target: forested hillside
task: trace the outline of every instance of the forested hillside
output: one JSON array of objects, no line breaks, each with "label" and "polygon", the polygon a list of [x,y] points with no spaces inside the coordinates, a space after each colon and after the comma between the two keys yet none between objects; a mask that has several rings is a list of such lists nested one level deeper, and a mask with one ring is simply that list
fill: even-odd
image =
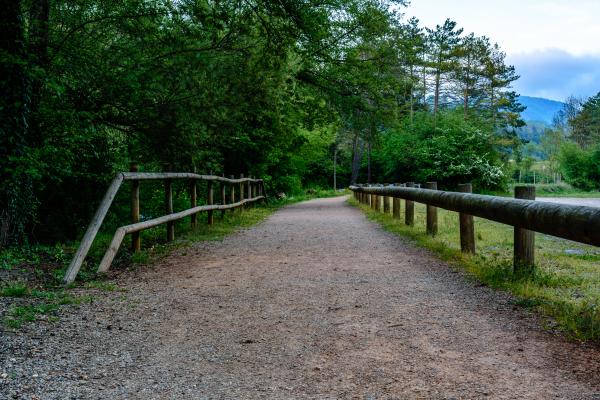
[{"label": "forested hillside", "polygon": [[522,117],[525,121],[534,121],[543,122],[550,126],[553,122],[555,117],[561,110],[564,106],[564,103],[543,98],[524,96],[519,96],[519,102],[527,108],[521,113]]},{"label": "forested hillside", "polygon": [[464,32],[450,19],[434,27],[423,27],[417,19],[406,20],[402,15],[406,1],[352,0],[205,1],[199,0],[16,0],[5,3],[1,14],[0,65],[0,246],[32,241],[52,242],[76,238],[91,216],[111,177],[135,163],[144,171],[192,171],[263,176],[270,191],[298,192],[308,187],[332,187],[335,163],[338,188],[356,181],[438,180],[441,186],[472,180],[478,187],[499,187],[507,180],[503,162],[520,143],[514,129],[522,125],[518,96],[509,87],[518,76],[499,46],[487,38]]}]

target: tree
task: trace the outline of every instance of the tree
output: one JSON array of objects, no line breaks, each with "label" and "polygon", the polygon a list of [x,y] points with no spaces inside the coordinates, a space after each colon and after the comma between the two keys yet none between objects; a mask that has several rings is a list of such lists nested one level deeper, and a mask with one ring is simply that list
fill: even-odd
[{"label": "tree", "polygon": [[458,53],[458,46],[463,30],[457,28],[457,23],[448,19],[441,25],[437,25],[435,29],[431,29],[427,28],[428,38],[429,56],[428,65],[432,72],[434,81],[434,105],[433,112],[435,121],[439,110],[443,80],[445,76],[456,69]]},{"label": "tree", "polygon": [[600,92],[583,103],[579,112],[569,118],[569,124],[571,128],[571,139],[583,148],[588,149],[599,144],[600,144]]}]

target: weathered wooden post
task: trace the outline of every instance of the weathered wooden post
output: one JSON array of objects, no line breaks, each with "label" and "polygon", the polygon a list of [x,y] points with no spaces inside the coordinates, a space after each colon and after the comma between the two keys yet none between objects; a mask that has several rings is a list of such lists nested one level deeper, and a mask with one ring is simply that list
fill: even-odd
[{"label": "weathered wooden post", "polygon": [[400,219],[401,217],[401,202],[400,198],[398,198],[394,197],[392,201],[393,204],[392,205],[393,210],[392,211],[394,220],[395,219]]},{"label": "weathered wooden post", "polygon": [[[239,185],[239,200],[241,201],[245,199],[245,186],[244,182],[240,182]],[[240,175],[240,179],[242,179],[244,178],[244,174],[242,172]],[[244,207],[245,206],[240,206],[240,211],[242,211]]]},{"label": "weathered wooden post", "polygon": [[[140,201],[139,196],[140,182],[137,180],[131,180],[131,220],[132,224],[140,221]],[[141,248],[140,232],[133,232],[131,235],[131,246],[132,252],[139,252]],[[130,172],[138,172],[138,165],[133,162],[130,166]]]},{"label": "weathered wooden post", "polygon": [[[248,181],[248,199],[250,199],[254,197],[254,184],[252,181]],[[253,176],[249,176],[250,179],[254,179],[254,177]]]},{"label": "weathered wooden post", "polygon": [[[235,184],[231,184],[230,193],[231,204],[235,203],[236,202],[235,199],[236,199],[235,194]],[[232,180],[235,179],[233,174],[230,177]],[[232,214],[235,210],[235,208],[232,208],[231,210]]]},{"label": "weathered wooden post", "polygon": [[[530,230],[522,229],[515,225],[514,232],[514,272],[529,272],[533,270],[535,258],[535,252],[534,248],[535,244],[535,232]],[[515,198],[520,199],[535,200],[536,194],[535,186],[517,186],[515,189]]]},{"label": "weathered wooden post", "polygon": [[[214,203],[213,181],[209,180],[208,182],[207,180],[207,205],[213,205]],[[213,225],[213,212],[214,211],[211,210],[207,211],[207,224],[209,225]],[[212,175],[212,171],[211,170],[210,175]]]},{"label": "weathered wooden post", "polygon": [[384,196],[383,200],[384,204],[383,205],[385,215],[390,213],[390,197],[388,196]]},{"label": "weathered wooden post", "polygon": [[[172,179],[166,179],[164,183],[165,185],[165,206],[166,214],[168,215],[173,213],[173,200]],[[167,224],[167,241],[169,242],[174,240],[175,236],[175,230],[174,221],[168,221]]]},{"label": "weathered wooden post", "polygon": [[[197,206],[197,184],[196,179],[191,179],[190,182],[190,207],[193,208]],[[192,214],[191,217],[191,229],[195,229],[197,225],[197,214]]]},{"label": "weathered wooden post", "polygon": [[[426,231],[428,235],[434,236],[438,233],[438,225],[437,208],[433,206],[427,205],[426,208],[426,216],[427,224]],[[424,189],[437,190],[437,182],[428,182],[424,184]]]},{"label": "weathered wooden post", "polygon": [[[221,203],[222,205],[226,205],[227,204],[226,193],[226,186],[225,182],[221,182],[221,187],[220,185],[221,193]],[[222,210],[221,213],[221,218],[223,218],[225,214],[225,210]],[[224,177],[224,174],[221,176]]]},{"label": "weathered wooden post", "polygon": [[[474,222],[473,216],[463,213],[459,213],[460,236],[461,252],[466,253],[474,254],[475,252]],[[472,193],[472,184],[468,183],[469,184],[458,184],[458,192],[467,193]]]},{"label": "weathered wooden post", "polygon": [[[405,224],[409,226],[414,226],[414,202],[409,200],[405,200]],[[412,182],[408,182],[407,184],[406,182],[406,187],[410,188],[414,187],[414,183]]]}]

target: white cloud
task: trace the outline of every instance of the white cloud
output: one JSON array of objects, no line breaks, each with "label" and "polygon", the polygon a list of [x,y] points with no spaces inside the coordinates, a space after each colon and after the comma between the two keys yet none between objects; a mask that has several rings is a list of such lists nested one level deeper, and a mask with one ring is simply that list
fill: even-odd
[{"label": "white cloud", "polygon": [[428,26],[440,25],[447,17],[455,20],[468,32],[474,32],[479,35],[485,35],[497,42],[509,53],[522,52],[552,48],[561,48],[573,54],[600,54],[600,26],[597,22],[600,17],[600,1],[596,0],[479,0],[412,0],[412,4],[405,12],[407,16],[415,16]]},{"label": "white cloud", "polygon": [[516,90],[520,93],[532,96],[543,97],[561,101],[572,95],[587,97],[600,92],[600,55],[573,55],[563,50],[554,49],[521,54],[510,55],[507,61],[516,66],[521,78],[514,85]]},{"label": "white cloud", "polygon": [[597,93],[600,89],[600,5],[600,0],[412,0],[412,5],[404,11],[407,18],[415,16],[421,20],[422,25],[430,27],[440,24],[447,18],[453,19],[468,33],[473,32],[478,36],[487,35],[493,42],[497,42],[508,55],[509,61],[514,64],[522,78],[514,85],[522,94],[562,100],[569,95],[587,96]]}]

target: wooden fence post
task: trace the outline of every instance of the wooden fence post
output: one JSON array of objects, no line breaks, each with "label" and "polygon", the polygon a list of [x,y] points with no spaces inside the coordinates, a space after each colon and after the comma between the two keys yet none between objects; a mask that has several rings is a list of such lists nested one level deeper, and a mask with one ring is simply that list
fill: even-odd
[{"label": "wooden fence post", "polygon": [[[414,226],[414,202],[409,200],[405,200],[405,224],[409,226]],[[409,182],[405,184],[407,185],[405,186],[409,188],[414,187],[414,183],[413,182]]]},{"label": "wooden fence post", "polygon": [[[466,253],[474,254],[476,250],[475,248],[474,225],[474,220],[472,215],[465,214],[463,213],[459,213],[460,235],[461,252]],[[472,193],[472,184],[468,183],[469,184],[458,184],[458,191],[464,193]]]},{"label": "wooden fence post", "polygon": [[[426,230],[428,235],[434,236],[438,233],[438,225],[437,208],[433,206],[427,205],[426,208],[426,215],[427,225]],[[437,190],[437,182],[428,182],[424,184],[424,189]]]},{"label": "wooden fence post", "polygon": [[[239,197],[240,201],[245,199],[245,186],[243,182],[240,182],[239,185]],[[240,175],[240,179],[242,179],[244,178],[244,174],[242,172]],[[243,210],[244,206],[241,206],[239,211]]]},{"label": "wooden fence post", "polygon": [[[197,183],[195,179],[190,180],[190,207],[193,208],[197,206]],[[192,214],[191,217],[191,229],[195,229],[197,225],[197,214]]]},{"label": "wooden fence post", "polygon": [[[168,215],[173,213],[173,200],[172,179],[166,179],[164,183],[165,183],[165,206],[166,214]],[[167,224],[167,242],[173,241],[175,236],[174,221],[168,221]]]},{"label": "wooden fence post", "polygon": [[401,202],[399,198],[394,197],[392,201],[393,204],[392,205],[393,210],[392,211],[394,220],[395,219],[400,219],[401,213]]},{"label": "wooden fence post", "polygon": [[[136,223],[140,221],[140,201],[139,196],[140,182],[137,180],[131,180],[131,222]],[[135,232],[131,234],[131,240],[132,252],[139,252],[141,248],[140,232]],[[130,167],[130,172],[138,172],[138,164],[132,163]]]},{"label": "wooden fence post", "polygon": [[390,197],[386,196],[384,196],[383,199],[384,204],[383,205],[384,212],[385,214],[389,214],[390,212]]},{"label": "wooden fence post", "polygon": [[[207,204],[213,206],[214,202],[213,181],[208,180],[210,181],[207,181]],[[213,225],[213,212],[214,211],[211,210],[207,211],[207,224],[209,225]],[[212,175],[212,171],[211,170],[210,175]]]},{"label": "wooden fence post", "polygon": [[[535,252],[534,248],[535,244],[535,232],[514,226],[514,272],[529,272],[533,270],[535,263]],[[514,196],[518,199],[535,200],[536,194],[535,186],[516,186]]]},{"label": "wooden fence post", "polygon": [[[226,186],[225,182],[221,182],[220,190],[221,196],[221,203],[222,205],[226,205],[227,204],[226,193]],[[225,215],[225,210],[222,210],[221,213],[221,217],[222,219]],[[224,177],[224,174],[222,174],[222,177]]]},{"label": "wooden fence post", "polygon": [[[235,199],[236,199],[235,192],[235,184],[231,184],[230,191],[230,200],[232,204],[236,202]],[[231,211],[232,213],[235,212],[235,208],[232,208]],[[230,177],[231,179],[235,179],[233,174]]]}]

